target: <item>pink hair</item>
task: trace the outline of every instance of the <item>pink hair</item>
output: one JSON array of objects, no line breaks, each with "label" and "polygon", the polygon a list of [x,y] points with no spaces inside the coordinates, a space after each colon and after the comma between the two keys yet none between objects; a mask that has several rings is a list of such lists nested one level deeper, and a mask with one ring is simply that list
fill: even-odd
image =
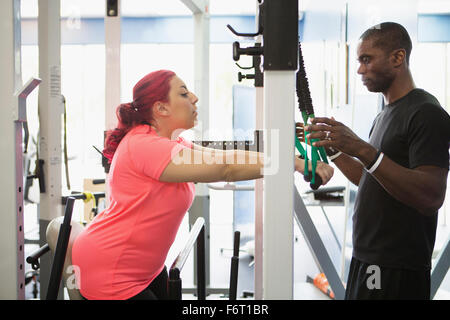
[{"label": "pink hair", "polygon": [[127,133],[134,127],[141,124],[149,124],[152,119],[152,107],[156,101],[168,102],[168,95],[170,88],[170,81],[175,74],[174,72],[167,70],[159,70],[150,73],[137,82],[133,89],[133,102],[121,104],[116,108],[116,114],[118,119],[118,123],[116,128],[107,132],[103,154],[107,159],[110,164],[115,152],[120,142]]}]

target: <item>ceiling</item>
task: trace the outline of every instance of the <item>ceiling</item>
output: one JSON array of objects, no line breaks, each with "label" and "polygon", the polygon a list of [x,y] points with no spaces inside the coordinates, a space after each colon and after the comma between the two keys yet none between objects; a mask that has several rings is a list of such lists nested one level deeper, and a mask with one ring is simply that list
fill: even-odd
[{"label": "ceiling", "polygon": [[[191,15],[191,11],[179,0],[121,0],[121,15],[138,17],[149,16],[176,16]],[[105,0],[61,0],[61,15],[64,17],[103,17],[105,14]],[[211,15],[256,15],[256,0],[210,0],[209,11]],[[450,0],[416,0],[418,13],[450,13]],[[23,18],[37,17],[38,9],[38,0],[21,0],[21,10]],[[326,3],[334,0],[323,0],[319,1],[303,0],[299,0],[299,10],[308,12],[308,8],[319,6],[326,9]]]},{"label": "ceiling", "polygon": [[[191,11],[179,0],[121,0],[121,16],[176,16],[191,15]],[[64,17],[75,15],[83,17],[103,17],[105,14],[105,0],[61,0],[61,15]],[[256,11],[256,0],[210,0],[209,11],[211,15],[255,15]],[[22,17],[37,17],[38,9],[38,0],[21,0]]]}]

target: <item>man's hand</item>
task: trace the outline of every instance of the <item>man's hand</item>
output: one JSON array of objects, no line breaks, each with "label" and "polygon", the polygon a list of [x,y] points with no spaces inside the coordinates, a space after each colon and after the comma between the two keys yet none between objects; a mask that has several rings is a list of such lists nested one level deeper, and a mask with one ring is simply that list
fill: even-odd
[{"label": "man's hand", "polygon": [[376,154],[376,150],[366,142],[359,138],[353,131],[343,124],[337,121],[332,118],[318,117],[311,120],[312,124],[305,127],[305,131],[312,132],[306,137],[309,139],[321,139],[313,143],[313,145],[318,147],[322,146],[326,148],[332,148],[341,151],[347,155],[359,158],[361,161],[370,163],[373,159],[374,154]]},{"label": "man's hand", "polygon": [[[305,139],[304,135],[305,131],[304,128],[304,124],[299,122],[296,122],[296,135],[300,142],[301,142],[305,143]],[[329,147],[324,147],[327,156],[331,156],[339,152],[339,150]],[[311,140],[308,140],[308,144],[311,145]],[[331,119],[334,120],[333,116]]]}]

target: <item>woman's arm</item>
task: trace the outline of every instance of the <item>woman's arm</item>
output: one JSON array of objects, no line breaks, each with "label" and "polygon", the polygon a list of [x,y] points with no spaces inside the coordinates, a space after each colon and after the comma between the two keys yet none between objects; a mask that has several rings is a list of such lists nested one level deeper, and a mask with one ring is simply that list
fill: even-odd
[{"label": "woman's arm", "polygon": [[[160,180],[166,182],[206,182],[228,181],[226,182],[257,179],[263,177],[264,159],[262,153],[242,150],[218,150],[197,146],[192,149],[184,149],[177,154],[167,166],[161,175]],[[323,185],[327,183],[333,174],[333,168],[325,164],[318,165],[317,172],[322,177]],[[295,158],[294,169],[303,174],[304,166],[304,159]]]}]

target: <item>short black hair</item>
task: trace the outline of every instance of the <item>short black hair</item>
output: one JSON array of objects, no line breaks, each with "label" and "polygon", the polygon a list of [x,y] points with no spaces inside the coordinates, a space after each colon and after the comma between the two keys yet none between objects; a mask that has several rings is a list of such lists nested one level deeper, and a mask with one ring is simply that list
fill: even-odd
[{"label": "short black hair", "polygon": [[367,30],[360,36],[360,40],[374,40],[373,44],[375,47],[383,49],[386,52],[390,52],[397,49],[404,49],[406,52],[406,61],[409,66],[409,60],[412,48],[412,43],[409,35],[406,29],[401,25],[397,23],[393,22],[383,22],[372,27]]}]

